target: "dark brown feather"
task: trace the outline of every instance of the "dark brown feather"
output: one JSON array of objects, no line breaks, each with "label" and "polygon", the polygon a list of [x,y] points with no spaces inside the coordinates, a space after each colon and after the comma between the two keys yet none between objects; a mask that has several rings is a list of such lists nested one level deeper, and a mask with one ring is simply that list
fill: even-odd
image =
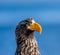
[{"label": "dark brown feather", "polygon": [[[15,55],[40,55],[40,53],[39,53],[37,44],[33,33],[34,33],[34,31],[28,30],[27,31],[27,26],[26,25],[28,24],[24,24],[27,22],[23,23],[25,22],[21,23],[23,22],[19,23],[17,27],[16,28],[15,32],[16,36],[17,47]],[[21,24],[22,24],[22,25],[21,26]]]}]

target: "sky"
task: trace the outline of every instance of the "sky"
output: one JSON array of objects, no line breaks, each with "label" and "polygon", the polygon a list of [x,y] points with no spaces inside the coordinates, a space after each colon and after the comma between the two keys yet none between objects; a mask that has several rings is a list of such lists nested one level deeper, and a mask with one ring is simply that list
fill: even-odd
[{"label": "sky", "polygon": [[60,42],[59,44],[60,40],[60,1],[58,0],[48,0],[50,1],[46,0],[39,0],[41,1],[37,0],[32,0],[34,1],[30,0],[16,0],[18,1],[14,0],[9,0],[11,1],[5,0],[0,0],[0,55],[14,55],[16,50],[16,45],[15,34],[15,30],[16,26],[20,21],[30,17],[34,18],[34,20],[40,24],[41,24],[43,30],[41,36],[40,33],[36,32],[34,34],[37,41],[39,50],[41,54],[42,55],[60,55]]}]

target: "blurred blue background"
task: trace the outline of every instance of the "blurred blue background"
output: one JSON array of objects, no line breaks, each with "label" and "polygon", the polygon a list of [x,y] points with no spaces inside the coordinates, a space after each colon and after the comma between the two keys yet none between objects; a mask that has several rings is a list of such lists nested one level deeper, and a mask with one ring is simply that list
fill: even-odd
[{"label": "blurred blue background", "polygon": [[16,26],[20,21],[25,19],[29,17],[33,17],[36,22],[40,23],[43,29],[43,31],[41,35],[39,34],[41,33],[36,32],[34,33],[37,41],[39,50],[41,53],[41,55],[60,55],[60,0],[48,0],[50,1],[46,0],[39,0],[41,1],[37,0],[8,0],[10,1],[6,0],[0,0],[0,55],[14,55],[15,53],[16,47],[15,32],[15,28]]}]

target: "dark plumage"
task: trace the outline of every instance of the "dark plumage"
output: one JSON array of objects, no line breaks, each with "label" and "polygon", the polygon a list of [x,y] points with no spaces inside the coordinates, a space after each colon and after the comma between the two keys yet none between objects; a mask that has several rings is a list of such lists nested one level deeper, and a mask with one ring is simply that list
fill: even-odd
[{"label": "dark plumage", "polygon": [[33,33],[34,33],[35,30],[31,30],[27,27],[31,25],[29,24],[33,24],[32,23],[33,18],[28,18],[28,19],[21,21],[17,26],[15,31],[16,37],[17,47],[15,55],[40,55],[40,53],[39,53],[37,44]]}]

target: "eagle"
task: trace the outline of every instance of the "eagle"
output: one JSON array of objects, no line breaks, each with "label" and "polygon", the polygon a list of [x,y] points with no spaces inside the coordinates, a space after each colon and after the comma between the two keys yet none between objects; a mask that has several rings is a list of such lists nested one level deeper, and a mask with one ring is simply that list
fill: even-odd
[{"label": "eagle", "polygon": [[41,25],[36,22],[35,22],[33,18],[28,18],[24,20],[23,20],[20,22],[19,23],[16,27],[15,31],[16,39],[17,46],[16,50],[15,55],[40,55],[40,53],[38,49],[38,46],[36,40],[34,36],[34,31],[41,32],[42,32],[42,28]]}]

